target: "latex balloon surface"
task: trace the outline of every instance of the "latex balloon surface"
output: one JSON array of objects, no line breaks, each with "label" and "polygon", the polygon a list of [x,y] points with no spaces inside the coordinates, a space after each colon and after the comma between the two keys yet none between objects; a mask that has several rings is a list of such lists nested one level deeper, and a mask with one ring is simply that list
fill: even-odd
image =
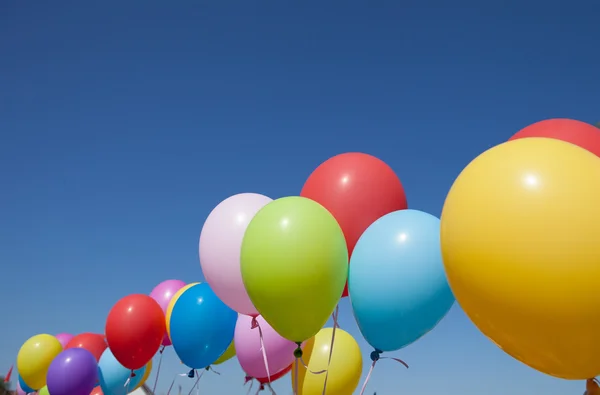
[{"label": "latex balloon surface", "polygon": [[[309,198],[323,205],[336,219],[343,231],[347,243],[348,253],[350,257],[356,244],[364,231],[377,219],[391,212],[407,208],[407,201],[404,189],[398,177],[386,163],[375,157],[364,153],[353,152],[337,155],[327,160],[314,170],[305,183],[301,192],[301,196]],[[342,295],[347,296],[347,288]]]},{"label": "latex balloon surface", "polygon": [[107,318],[105,331],[107,342],[115,358],[125,367],[133,370],[143,368],[159,350],[166,332],[165,316],[159,304],[149,296],[140,294],[133,294],[123,298],[114,305]]},{"label": "latex balloon surface", "polygon": [[208,283],[200,283],[189,288],[180,295],[172,310],[170,324],[171,338],[175,352],[182,362],[193,369],[200,369],[205,368],[212,364],[226,351],[233,339],[238,314],[222,302],[214,293]]},{"label": "latex balloon surface", "polygon": [[409,345],[433,329],[448,312],[455,300],[445,275],[440,246],[440,220],[434,216],[417,210],[402,210],[385,215],[370,226],[359,240],[352,256],[349,272],[349,292],[354,314],[362,334],[370,345],[381,351],[393,351]]},{"label": "latex balloon surface", "polygon": [[17,356],[17,367],[20,377],[27,386],[34,390],[40,389],[46,385],[46,376],[51,363],[58,354],[62,351],[62,347],[58,339],[52,335],[46,334],[39,334],[28,339],[22,346]]},{"label": "latex balloon surface", "polygon": [[[294,350],[298,347],[295,343],[282,337],[260,316],[256,317],[257,327],[252,327],[253,318],[245,315],[239,315],[236,326],[234,338],[236,347],[238,360],[243,371],[249,376],[255,378],[267,377],[290,366],[294,359]],[[266,354],[267,366],[265,366],[264,360]],[[264,356],[262,348],[264,344]],[[261,333],[262,335],[262,346],[261,343]]]},{"label": "latex balloon surface", "polygon": [[[157,285],[150,293],[150,297],[156,301],[159,305],[165,314],[166,314],[169,304],[171,300],[178,291],[186,285],[184,281],[178,280],[166,280]],[[168,334],[165,330],[165,334],[162,343],[163,346],[167,346],[172,345]]]},{"label": "latex balloon surface", "polygon": [[69,342],[74,336],[74,335],[66,333],[62,333],[55,335],[55,336],[60,343],[64,350],[66,347],[66,346]]},{"label": "latex balloon surface", "polygon": [[17,391],[18,395],[24,395],[35,392],[35,390],[26,385],[23,380],[20,376],[18,376],[17,387]]},{"label": "latex balloon surface", "polygon": [[241,260],[242,277],[248,293],[254,305],[266,321],[283,337],[294,342],[301,342],[312,337],[322,328],[330,317],[342,294],[347,279],[348,257],[344,235],[336,220],[324,207],[310,199],[299,197],[287,197],[272,201],[258,212],[247,228],[242,245]]},{"label": "latex balloon surface", "polygon": [[[330,365],[329,360],[332,332],[333,328],[323,328],[316,336],[305,343],[303,358],[310,371],[315,372],[329,370],[326,391],[326,395],[352,395],[357,387],[362,373],[362,360],[361,351],[355,339],[348,333],[338,328],[335,335],[335,340]],[[301,363],[298,367],[298,395],[322,395],[324,386],[325,374],[311,374]],[[292,369],[292,387],[295,386],[295,365]]]},{"label": "latex balloon surface", "polygon": [[584,149],[558,140],[542,138],[524,138],[505,143],[486,151],[469,164],[457,178],[446,198],[441,219],[441,243],[443,258],[449,282],[458,302],[477,327],[507,353],[531,367],[547,374],[566,379],[586,379],[600,374],[600,343],[597,338],[600,325],[600,299],[595,296],[600,277],[600,159]]},{"label": "latex balloon surface", "polygon": [[569,119],[547,119],[528,126],[513,135],[510,140],[514,140],[524,138],[531,137],[552,138],[571,143],[583,148],[600,157],[600,129],[590,124],[575,120]]},{"label": "latex balloon surface", "polygon": [[125,395],[138,386],[145,374],[146,367],[141,368],[134,371],[134,376],[131,378],[131,370],[123,366],[116,358],[113,354],[110,349],[106,349],[102,356],[98,365],[99,382],[101,388],[105,395]]},{"label": "latex balloon surface", "polygon": [[253,305],[246,291],[242,278],[240,266],[240,257],[242,241],[248,224],[259,210],[272,201],[269,197],[254,193],[243,193],[229,197],[214,208],[206,220],[201,233],[199,243],[199,253],[202,270],[206,280],[218,297],[231,308],[239,313],[247,315],[258,315],[258,311]]},{"label": "latex balloon surface", "polygon": [[214,362],[213,361],[213,365],[218,365],[223,363],[236,356],[235,342],[233,341],[232,341],[229,346],[223,354]]},{"label": "latex balloon surface", "polygon": [[201,284],[198,282],[194,282],[196,283],[191,283],[178,290],[170,301],[166,311],[165,314],[166,331],[168,336],[170,337],[170,323],[172,311],[175,304],[183,292],[184,292],[190,288],[198,284]]},{"label": "latex balloon surface", "polygon": [[78,348],[86,349],[93,354],[98,362],[103,353],[108,346],[105,339],[104,335],[93,333],[82,333],[75,336],[66,344],[65,349]]},{"label": "latex balloon surface", "polygon": [[47,389],[51,395],[89,395],[96,385],[98,381],[98,364],[94,356],[89,351],[82,348],[72,348],[63,351],[53,360],[49,368],[47,376]]}]

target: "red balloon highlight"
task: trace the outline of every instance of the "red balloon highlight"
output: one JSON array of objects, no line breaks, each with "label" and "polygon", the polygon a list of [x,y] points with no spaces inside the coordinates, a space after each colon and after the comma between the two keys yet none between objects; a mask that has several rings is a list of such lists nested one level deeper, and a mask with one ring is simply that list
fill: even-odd
[{"label": "red balloon highlight", "polygon": [[[403,186],[397,175],[386,163],[375,157],[364,153],[345,153],[333,157],[321,164],[309,177],[302,188],[301,196],[312,199],[325,207],[335,217],[344,233],[350,257],[360,236],[376,220],[389,213],[407,208],[407,200]],[[348,296],[347,285],[344,290],[343,297]]]},{"label": "red balloon highlight", "polygon": [[108,346],[105,340],[104,335],[92,333],[82,333],[75,336],[66,344],[65,349],[76,348],[81,348],[85,349],[91,353],[95,358],[98,363],[103,353]]},{"label": "red balloon highlight", "polygon": [[133,294],[123,298],[114,305],[107,318],[105,331],[108,344],[114,356],[124,367],[134,370],[144,367],[156,353],[159,349],[166,331],[164,314],[159,304],[149,296],[140,294]]},{"label": "red balloon highlight", "polygon": [[600,128],[587,123],[570,119],[549,119],[535,123],[524,128],[511,137],[509,141],[521,138],[535,137],[556,139],[570,143],[579,146],[600,157]]}]

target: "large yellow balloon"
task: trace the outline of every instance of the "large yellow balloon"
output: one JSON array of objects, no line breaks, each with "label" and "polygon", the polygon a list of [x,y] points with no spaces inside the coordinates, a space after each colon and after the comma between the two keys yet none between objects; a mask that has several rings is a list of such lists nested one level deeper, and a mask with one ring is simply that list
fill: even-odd
[{"label": "large yellow balloon", "polygon": [[146,383],[147,380],[152,370],[153,365],[152,364],[152,360],[151,360],[146,364],[146,368],[142,377],[141,381],[136,385],[132,391],[132,392],[139,388]]},{"label": "large yellow balloon", "polygon": [[445,201],[441,219],[441,242],[443,258],[451,288],[464,311],[480,330],[508,354],[535,369],[553,376],[568,379],[587,379],[600,374],[600,298],[598,292],[600,281],[600,159],[587,151],[569,143],[551,139],[527,138],[504,143],[485,152],[468,165],[456,180]]},{"label": "large yellow balloon", "polygon": [[213,365],[217,365],[221,364],[234,357],[236,354],[235,346],[234,341],[232,341],[229,346],[226,350],[213,364]]},{"label": "large yellow balloon", "polygon": [[194,283],[187,284],[187,285],[180,289],[174,294],[169,303],[165,314],[166,326],[166,330],[169,337],[170,339],[170,324],[171,314],[174,306],[179,297],[188,289],[195,285],[199,284],[199,281]]},{"label": "large yellow balloon", "polygon": [[61,345],[57,338],[48,334],[39,334],[28,339],[22,346],[19,351],[17,358],[17,369],[21,378],[31,389],[40,389],[46,385],[46,376],[50,365],[54,358],[63,350]]},{"label": "large yellow balloon", "polygon": [[[331,362],[328,366],[333,328],[323,328],[311,339],[305,343],[303,351],[303,359],[311,372],[328,370],[326,395],[352,395],[358,385],[362,372],[362,357],[360,348],[354,338],[348,333],[340,329],[336,329],[335,338]],[[325,374],[312,374],[300,363],[298,367],[298,395],[322,395],[325,378]],[[292,387],[295,387],[295,374],[296,368],[295,364],[292,368]]]}]

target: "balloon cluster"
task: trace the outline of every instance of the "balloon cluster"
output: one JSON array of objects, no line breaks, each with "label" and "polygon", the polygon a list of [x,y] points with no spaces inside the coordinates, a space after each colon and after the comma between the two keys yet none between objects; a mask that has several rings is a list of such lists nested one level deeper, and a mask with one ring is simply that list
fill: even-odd
[{"label": "balloon cluster", "polygon": [[[118,301],[108,314],[104,334],[38,335],[26,341],[18,354],[19,387],[22,391],[66,395],[123,395],[144,384],[152,368],[152,358],[170,345],[192,376],[236,356],[248,380],[258,382],[259,390],[292,371],[294,393],[306,395],[321,394],[351,395],[356,389],[362,372],[362,354],[354,338],[337,326],[337,304],[348,295],[360,331],[372,348],[372,369],[383,353],[398,350],[418,340],[436,326],[453,305],[455,296],[471,320],[504,351],[539,371],[567,379],[591,379],[600,372],[600,343],[595,332],[600,324],[600,300],[592,295],[600,278],[600,129],[572,120],[548,120],[523,129],[507,142],[484,152],[463,170],[446,197],[441,220],[430,214],[409,208],[403,186],[395,172],[380,159],[361,153],[343,153],[324,162],[309,176],[299,195],[273,199],[253,192],[230,196],[214,208],[203,225],[199,241],[200,263],[206,282],[188,284],[170,279],[156,286],[149,295],[132,294]],[[334,328],[323,328],[333,315]]]},{"label": "balloon cluster", "polygon": [[598,333],[600,325],[600,299],[594,295],[600,279],[600,130],[592,125],[568,119],[551,119],[534,124],[518,132],[509,141],[489,149],[471,162],[456,179],[446,198],[441,219],[441,240],[443,259],[450,284],[459,303],[476,326],[499,347],[514,358],[541,372],[563,379],[588,379],[588,394],[597,393],[598,387],[591,379],[600,373],[600,343]]}]

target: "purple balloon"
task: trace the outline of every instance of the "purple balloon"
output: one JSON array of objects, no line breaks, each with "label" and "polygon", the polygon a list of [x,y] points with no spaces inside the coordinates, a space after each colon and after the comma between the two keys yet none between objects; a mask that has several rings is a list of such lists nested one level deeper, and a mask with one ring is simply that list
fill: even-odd
[{"label": "purple balloon", "polygon": [[55,336],[59,341],[63,348],[64,349],[67,344],[74,336],[74,335],[66,333],[62,333],[55,335]]},{"label": "purple balloon", "polygon": [[[155,287],[150,294],[150,297],[156,301],[161,307],[165,314],[171,300],[177,291],[178,291],[186,285],[186,283],[180,280],[167,280],[162,282]],[[172,344],[168,334],[165,334],[162,343],[163,346],[168,346]]]},{"label": "purple balloon", "polygon": [[47,375],[47,384],[48,392],[53,395],[89,395],[96,385],[98,378],[98,366],[95,357],[88,351],[82,348],[72,348],[63,351],[55,357],[49,367]]}]

